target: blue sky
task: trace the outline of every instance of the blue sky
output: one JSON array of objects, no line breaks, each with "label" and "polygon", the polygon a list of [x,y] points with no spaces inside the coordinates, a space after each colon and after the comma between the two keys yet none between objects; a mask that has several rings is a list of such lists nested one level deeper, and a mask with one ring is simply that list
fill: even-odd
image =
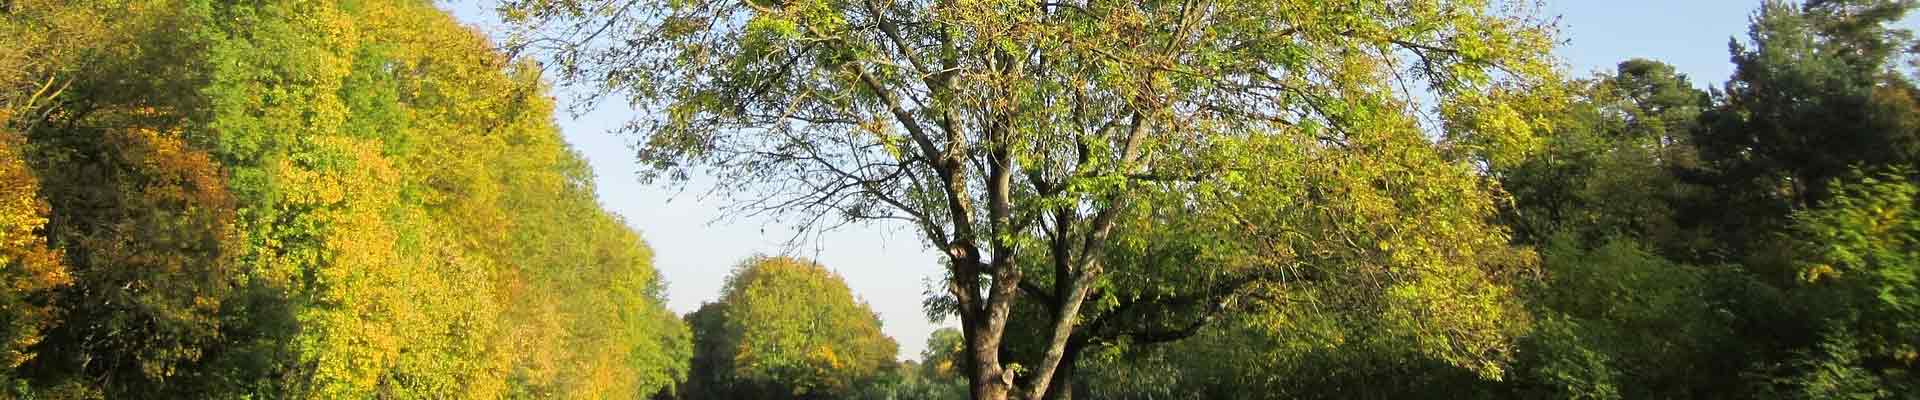
[{"label": "blue sky", "polygon": [[[701,194],[715,182],[700,181],[684,191],[639,184],[635,179],[636,163],[627,143],[632,139],[607,133],[634,115],[622,102],[614,101],[578,118],[563,115],[558,119],[566,139],[589,161],[595,171],[600,200],[605,207],[621,215],[646,238],[656,252],[655,265],[669,282],[669,308],[683,314],[716,297],[723,280],[734,264],[756,253],[788,253],[816,259],[841,274],[858,297],[865,299],[884,319],[884,331],[901,343],[901,358],[916,358],[930,332],[939,326],[925,319],[920,307],[926,289],[939,274],[939,261],[913,232],[894,226],[855,226],[791,248],[783,244],[792,231],[779,221],[726,219],[714,210],[723,199],[706,199]],[[1733,72],[1726,49],[1730,36],[1744,37],[1749,14],[1760,0],[1547,0],[1546,14],[1558,17],[1565,44],[1556,50],[1576,76],[1585,76],[1632,57],[1651,58],[1674,64],[1698,86],[1717,85]],[[464,21],[491,32],[492,19],[479,1],[469,0],[443,5]]]},{"label": "blue sky", "polygon": [[1632,58],[1651,58],[1672,64],[1692,79],[1696,86],[1717,85],[1731,75],[1733,68],[1729,61],[1728,44],[1731,37],[1745,38],[1750,12],[1758,7],[1760,0],[1548,0],[1546,14],[1559,17],[1562,38],[1568,42],[1556,51],[1579,77]]}]

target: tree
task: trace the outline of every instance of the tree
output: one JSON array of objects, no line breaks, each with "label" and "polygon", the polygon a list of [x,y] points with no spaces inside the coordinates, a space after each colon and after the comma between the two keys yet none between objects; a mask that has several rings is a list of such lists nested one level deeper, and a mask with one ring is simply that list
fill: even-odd
[{"label": "tree", "polygon": [[0,383],[11,396],[17,367],[37,356],[32,348],[44,338],[44,330],[57,324],[58,310],[50,293],[73,282],[60,249],[49,247],[46,230],[51,210],[41,191],[41,180],[27,158],[33,154],[23,133],[41,116],[57,108],[47,103],[65,89],[66,78],[54,73],[86,43],[104,36],[99,18],[91,9],[54,7],[44,2],[21,2],[0,13],[0,34],[10,38],[10,46],[0,52],[0,96],[0,264],[0,321]]},{"label": "tree", "polygon": [[[1158,208],[1140,207],[1120,220],[1125,233],[1116,235],[1102,262],[1116,268],[1099,281],[1080,319],[1086,322],[1069,338],[1061,368],[1068,368],[1049,398],[1071,398],[1072,370],[1081,353],[1104,351],[1106,346],[1129,352],[1194,336],[1214,323],[1244,318],[1265,319],[1280,337],[1297,331],[1285,321],[1320,320],[1349,324],[1338,329],[1396,331],[1406,353],[1458,366],[1490,378],[1499,376],[1510,353],[1506,340],[1525,331],[1528,319],[1511,296],[1512,285],[1531,276],[1532,253],[1510,246],[1504,230],[1492,223],[1494,207],[1478,174],[1469,167],[1448,162],[1411,131],[1388,135],[1350,137],[1349,148],[1318,148],[1286,142],[1259,143],[1249,149],[1266,157],[1249,169],[1269,173],[1247,176],[1245,182],[1200,200],[1234,212],[1215,215],[1167,198]],[[1011,325],[1016,332],[1035,332],[1053,317],[1045,288],[1056,287],[1041,268],[1054,264],[1042,261],[1023,263],[1035,277],[1022,289],[1039,301],[1018,309]],[[1010,341],[1010,359],[1026,364],[1037,359],[1045,342],[1027,338]],[[1185,194],[1155,193],[1177,199]]]},{"label": "tree", "polygon": [[1511,392],[1538,398],[1717,398],[1742,393],[1741,371],[1761,353],[1735,335],[1736,309],[1728,305],[1742,300],[1739,290],[1759,284],[1733,268],[1684,265],[1647,248],[1648,238],[1623,234],[1606,236],[1596,245],[1563,233],[1547,241],[1542,268],[1549,278],[1527,291],[1542,326],[1519,344],[1523,357],[1511,382]]},{"label": "tree", "polygon": [[818,264],[793,258],[760,256],[745,261],[729,276],[719,302],[707,304],[687,317],[695,332],[694,381],[687,384],[692,398],[805,398],[828,399],[849,397],[893,368],[897,344],[880,332],[880,320],[867,305],[855,299],[840,277]]},{"label": "tree", "polygon": [[[1913,45],[1911,32],[1892,26],[1916,6],[1911,0],[1816,0],[1800,5],[1778,0],[1766,2],[1754,17],[1748,41],[1730,43],[1736,72],[1705,117],[1695,139],[1701,153],[1704,182],[1715,188],[1716,197],[1705,199],[1700,219],[1716,229],[1716,238],[1728,245],[1721,258],[1743,255],[1772,259],[1768,235],[1779,230],[1791,212],[1812,207],[1830,196],[1828,185],[1856,167],[1878,172],[1920,161],[1920,114],[1913,84],[1896,72],[1898,56]],[[1776,280],[1790,276],[1779,268],[1767,268]]]},{"label": "tree", "polygon": [[[1517,199],[1505,216],[1527,242],[1544,246],[1546,282],[1529,292],[1542,328],[1519,344],[1524,350],[1517,390],[1550,397],[1642,398],[1727,397],[1790,398],[1884,397],[1901,391],[1901,368],[1881,369],[1888,350],[1867,344],[1880,338],[1853,318],[1898,322],[1900,313],[1839,299],[1851,297],[1805,281],[1813,265],[1833,265],[1824,254],[1871,254],[1899,241],[1863,233],[1839,221],[1847,211],[1828,210],[1883,200],[1902,205],[1898,189],[1848,190],[1855,169],[1912,177],[1913,86],[1893,62],[1913,45],[1909,32],[1891,27],[1915,5],[1906,1],[1811,1],[1803,5],[1768,1],[1755,16],[1748,41],[1731,45],[1737,74],[1706,104],[1667,68],[1648,62],[1628,62],[1584,92],[1595,94],[1578,102],[1539,158],[1496,173]],[[1804,227],[1807,213],[1828,216],[1822,228]],[[1845,206],[1828,206],[1836,194],[1850,198]]]},{"label": "tree", "polygon": [[957,329],[949,328],[942,328],[932,332],[929,336],[926,346],[921,355],[920,366],[925,370],[921,372],[923,376],[939,379],[959,379],[963,376],[962,371],[967,370],[966,366],[964,337]]},{"label": "tree", "polygon": [[1506,224],[1514,228],[1519,242],[1543,246],[1554,236],[1563,234],[1587,244],[1597,244],[1615,236],[1628,236],[1680,251],[1693,244],[1677,219],[1683,211],[1677,208],[1703,189],[1682,180],[1681,172],[1697,168],[1698,163],[1691,137],[1700,115],[1709,105],[1708,94],[1697,89],[1671,66],[1657,61],[1637,59],[1620,63],[1611,73],[1575,84],[1583,95],[1568,107],[1538,153],[1516,165],[1491,171],[1514,200],[1502,210]]},{"label": "tree", "polygon": [[48,220],[48,205],[39,195],[39,181],[22,156],[23,140],[14,134],[0,130],[0,185],[8,188],[0,193],[0,287],[6,288],[0,298],[0,340],[0,372],[0,383],[12,387],[12,370],[36,356],[31,348],[43,339],[43,330],[55,324],[55,310],[48,293],[71,283],[73,277],[66,271],[60,251],[48,248],[43,231]]},{"label": "tree", "polygon": [[1920,389],[1920,310],[1920,217],[1915,206],[1917,189],[1904,174],[1860,175],[1834,184],[1832,196],[1818,207],[1794,214],[1792,227],[1799,277],[1804,286],[1793,292],[1796,302],[1807,307],[1821,332],[1817,342],[1796,352],[1788,361],[1762,369],[1773,379],[1755,384],[1772,385],[1770,394],[1780,398],[1891,398]]},{"label": "tree", "polygon": [[967,368],[962,364],[965,351],[963,335],[955,328],[940,328],[931,333],[918,359],[900,363],[885,373],[877,380],[864,385],[849,399],[872,400],[955,400],[967,398],[967,388],[962,373]]},{"label": "tree", "polygon": [[53,206],[52,223],[63,228],[48,239],[65,250],[75,283],[56,294],[68,322],[52,329],[37,349],[46,355],[23,367],[44,381],[100,381],[103,395],[121,397],[163,386],[218,344],[220,303],[234,286],[235,266],[230,254],[238,234],[232,228],[234,205],[221,174],[205,153],[192,150],[174,133],[149,128],[115,129],[129,123],[103,116],[54,137],[33,137],[46,157],[66,158],[61,164],[42,164],[43,175],[62,184],[48,186],[45,192]]},{"label": "tree", "polygon": [[[1235,210],[1214,200],[1265,192],[1273,204],[1311,204],[1311,198],[1285,196],[1246,177],[1290,178],[1259,169],[1282,148],[1306,148],[1335,157],[1347,148],[1430,149],[1415,121],[1424,93],[1435,99],[1451,153],[1503,164],[1530,145],[1538,122],[1523,112],[1551,107],[1553,90],[1537,90],[1552,74],[1547,27],[1513,7],[1472,1],[1001,2],[942,1],[682,2],[528,0],[503,4],[505,19],[525,27],[509,51],[545,54],[568,82],[594,83],[656,113],[629,126],[644,140],[638,152],[648,180],[682,180],[700,172],[735,183],[742,213],[774,212],[814,221],[904,220],[947,259],[946,293],[966,339],[973,398],[1041,398],[1048,392],[1092,294],[1109,271],[1127,268],[1103,263],[1114,238],[1128,234],[1122,220],[1141,211],[1191,203],[1198,214],[1225,217]],[[1044,301],[1052,317],[1029,334],[1043,339],[1029,365],[1002,359],[1010,320],[1017,304]],[[1046,300],[1022,292],[1031,270],[1051,275]],[[1292,263],[1283,257],[1264,264],[1277,271]],[[1053,265],[1022,266],[1029,259]]]},{"label": "tree", "polygon": [[226,187],[225,174],[207,153],[189,143],[185,119],[171,108],[184,96],[164,95],[178,89],[179,75],[155,73],[148,79],[122,79],[122,72],[153,66],[163,58],[141,53],[141,48],[166,49],[170,40],[146,34],[162,25],[167,16],[115,9],[111,4],[24,3],[25,25],[46,27],[48,35],[70,32],[104,42],[67,42],[68,38],[27,39],[27,45],[70,45],[26,70],[41,87],[28,98],[29,113],[9,122],[29,143],[25,158],[45,184],[38,190],[48,207],[45,244],[59,249],[73,282],[50,293],[47,301],[58,305],[61,322],[44,330],[45,338],[34,345],[35,359],[18,366],[19,375],[42,387],[67,387],[66,393],[124,397],[148,393],[188,380],[190,367],[218,345],[222,302],[234,285],[237,233],[232,224],[237,207]]},{"label": "tree", "polygon": [[[1802,398],[1887,397],[1911,387],[1910,368],[1887,368],[1890,339],[1879,323],[1899,323],[1905,316],[1840,287],[1869,283],[1874,270],[1899,271],[1898,261],[1864,261],[1899,245],[1900,240],[1870,232],[1895,232],[1903,192],[1894,183],[1911,181],[1920,150],[1920,114],[1909,64],[1900,62],[1915,49],[1911,32],[1896,25],[1917,6],[1911,1],[1849,0],[1845,1],[1767,2],[1754,16],[1748,39],[1731,44],[1736,72],[1696,130],[1702,165],[1690,178],[1712,189],[1688,209],[1687,222],[1712,235],[1705,261],[1737,263],[1753,283],[1728,292],[1741,294],[1721,299],[1732,315],[1737,338],[1751,349],[1741,377],[1750,397]],[[1873,289],[1883,301],[1899,303],[1898,283]],[[1858,270],[1848,279],[1828,279],[1827,269],[1838,272],[1842,264]],[[1864,214],[1894,219],[1869,224]],[[1874,203],[1884,204],[1879,211],[1860,211]]]}]

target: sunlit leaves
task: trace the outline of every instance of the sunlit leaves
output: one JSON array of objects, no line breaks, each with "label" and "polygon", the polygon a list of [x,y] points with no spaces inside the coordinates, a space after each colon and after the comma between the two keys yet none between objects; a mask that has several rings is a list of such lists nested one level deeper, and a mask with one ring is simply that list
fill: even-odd
[{"label": "sunlit leaves", "polygon": [[[1499,301],[1498,269],[1527,265],[1524,253],[1506,248],[1504,232],[1487,224],[1491,204],[1466,159],[1502,165],[1530,152],[1559,105],[1549,26],[1521,3],[1438,0],[1371,2],[1298,0],[1017,2],[804,0],[792,2],[643,1],[509,2],[501,7],[522,29],[517,44],[558,65],[562,82],[595,85],[588,97],[623,96],[650,113],[624,129],[640,136],[642,179],[680,181],[702,173],[730,182],[738,213],[800,216],[817,228],[846,220],[905,220],[950,260],[948,302],[966,320],[982,318],[1002,302],[1039,305],[1028,310],[1073,310],[1100,284],[1120,287],[1092,298],[1100,309],[1236,279],[1287,285],[1301,266],[1391,280],[1370,290],[1333,290],[1340,296],[1402,306],[1399,314],[1366,311],[1412,324],[1440,317],[1461,323],[1426,346],[1491,375],[1514,314]],[[1017,364],[983,359],[981,377],[1012,370],[1027,397],[1041,396],[1081,316],[1065,313],[1025,328],[1042,343],[1021,356],[1018,349],[972,349],[985,357],[1033,358]],[[1159,269],[1106,255],[1144,252],[1164,237],[1212,238],[1227,244],[1189,242],[1202,256],[1187,269]],[[981,344],[1001,343],[997,313],[968,332]],[[1459,154],[1447,161],[1433,149],[1439,138]],[[1223,302],[1224,294],[1204,296],[1194,304]],[[976,377],[990,392],[1008,389]],[[1104,282],[1108,271],[1132,281]]]},{"label": "sunlit leaves", "polygon": [[880,321],[870,307],[854,298],[840,277],[814,262],[784,257],[756,257],[743,262],[729,278],[718,303],[711,303],[688,317],[696,334],[695,377],[689,384],[691,398],[710,399],[753,397],[831,397],[852,395],[857,387],[878,379],[885,370],[891,369],[898,345],[880,332]]},{"label": "sunlit leaves", "polygon": [[1884,359],[1907,365],[1920,362],[1920,335],[1920,273],[1920,218],[1915,209],[1916,187],[1894,176],[1855,178],[1837,188],[1833,199],[1823,203],[1822,207],[1796,214],[1794,232],[1805,256],[1799,277],[1824,297],[1823,304],[1836,309],[1823,309],[1843,330],[1832,334],[1853,336],[1862,357]]},{"label": "sunlit leaves", "polygon": [[[54,308],[46,299],[47,291],[71,284],[72,278],[66,269],[60,252],[49,248],[43,230],[48,221],[48,205],[40,196],[38,179],[23,158],[23,140],[16,135],[0,131],[0,187],[5,187],[0,192],[0,289],[4,289],[4,294],[0,294],[0,320],[6,323],[0,326],[0,368],[12,369],[33,358],[34,354],[29,348],[41,340],[41,330],[54,323]],[[12,374],[0,373],[1,379]]]},{"label": "sunlit leaves", "polygon": [[1258,286],[1274,307],[1358,311],[1361,318],[1378,318],[1435,356],[1496,377],[1507,354],[1505,341],[1524,330],[1526,315],[1518,311],[1507,286],[1528,272],[1533,264],[1531,253],[1508,247],[1505,229],[1491,224],[1492,205],[1480,180],[1467,165],[1442,159],[1438,152],[1404,127],[1394,134],[1391,125],[1382,125],[1374,136],[1358,137],[1345,148],[1307,142],[1261,143],[1251,151],[1270,152],[1251,165],[1244,184],[1207,192],[1203,202],[1220,202],[1221,216],[1203,216],[1221,241],[1243,259],[1221,264],[1242,266],[1276,276],[1273,285]]},{"label": "sunlit leaves", "polygon": [[[0,148],[7,185],[3,259],[9,292],[5,380],[10,394],[64,397],[485,398],[520,397],[605,398],[647,396],[682,379],[688,354],[686,329],[662,305],[662,282],[651,267],[651,252],[627,225],[598,206],[586,167],[561,141],[537,76],[524,66],[509,66],[484,39],[430,4],[377,1],[342,4],[290,2],[235,4],[158,0],[112,5],[21,3],[23,13],[0,12],[0,31],[34,33],[21,43],[48,58],[20,58],[11,46],[0,57],[7,67],[5,105],[6,140]],[[60,309],[45,312],[48,297]]]}]

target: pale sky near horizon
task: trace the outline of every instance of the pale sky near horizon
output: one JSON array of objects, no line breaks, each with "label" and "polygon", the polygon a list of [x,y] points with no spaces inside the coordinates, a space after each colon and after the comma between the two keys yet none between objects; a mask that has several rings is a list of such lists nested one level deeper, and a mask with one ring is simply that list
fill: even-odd
[{"label": "pale sky near horizon", "polygon": [[[654,265],[668,281],[669,308],[682,315],[717,297],[722,281],[736,263],[756,253],[787,253],[814,259],[843,275],[855,294],[870,304],[884,319],[883,331],[900,342],[900,359],[916,358],[931,330],[958,323],[950,319],[941,325],[927,321],[920,305],[929,284],[940,275],[939,261],[915,233],[900,226],[854,226],[793,248],[782,245],[791,233],[787,225],[767,220],[725,220],[715,209],[721,199],[703,199],[702,190],[714,184],[703,180],[684,192],[637,183],[635,156],[627,144],[632,139],[608,133],[635,113],[620,101],[609,101],[595,111],[576,118],[561,113],[557,119],[567,141],[586,158],[595,171],[600,201],[606,208],[621,215],[649,242],[655,253]],[[1732,73],[1726,46],[1730,37],[1744,37],[1749,16],[1761,0],[1547,0],[1546,15],[1559,16],[1562,38],[1568,42],[1556,50],[1574,76],[1584,77],[1630,58],[1649,58],[1673,64],[1697,86],[1716,86]],[[497,33],[486,0],[459,0],[441,4],[463,21]]]}]

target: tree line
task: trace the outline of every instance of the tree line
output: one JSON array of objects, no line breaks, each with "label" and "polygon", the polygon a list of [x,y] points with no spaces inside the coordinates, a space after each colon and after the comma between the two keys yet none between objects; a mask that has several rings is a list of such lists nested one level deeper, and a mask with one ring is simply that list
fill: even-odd
[{"label": "tree line", "polygon": [[[154,398],[1159,399],[1174,398],[1911,398],[1920,392],[1920,165],[1920,43],[1902,26],[1914,0],[1761,0],[1748,32],[1729,42],[1734,76],[1706,91],[1659,60],[1631,60],[1589,78],[1567,78],[1550,51],[1560,39],[1551,20],[1524,2],[1472,0],[1160,0],[1037,2],[990,0],[509,0],[494,4],[510,30],[497,45],[426,1],[11,0],[0,4],[0,394],[3,398]],[[621,99],[643,111],[629,124],[644,181],[673,186],[701,177],[726,180],[731,214],[796,216],[805,230],[872,222],[909,228],[942,257],[943,278],[923,302],[929,318],[959,323],[935,333],[917,360],[901,362],[877,315],[825,266],[796,257],[756,256],[736,264],[717,299],[682,317],[668,311],[649,247],[595,200],[591,171],[557,133],[548,84],[573,85],[583,103]]]},{"label": "tree line", "polygon": [[458,23],[429,1],[339,1],[18,0],[0,3],[0,289],[0,398],[44,399],[223,398],[616,398],[657,391],[684,379],[691,354],[689,331],[664,305],[663,284],[640,237],[596,201],[590,168],[562,140],[551,115],[552,104],[535,67],[506,60],[480,33]]}]

